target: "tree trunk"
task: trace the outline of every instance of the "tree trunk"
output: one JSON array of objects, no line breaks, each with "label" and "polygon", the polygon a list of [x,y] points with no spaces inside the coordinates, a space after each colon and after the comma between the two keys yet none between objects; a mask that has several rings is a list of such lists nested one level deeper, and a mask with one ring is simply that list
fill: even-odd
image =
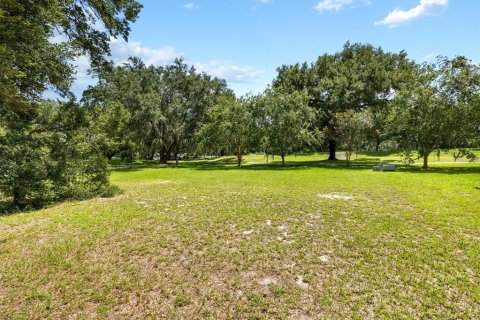
[{"label": "tree trunk", "polygon": [[149,160],[153,160],[155,155],[155,151],[153,145],[154,144],[150,144],[149,148],[148,146],[147,155],[147,159]]},{"label": "tree trunk", "polygon": [[170,155],[168,153],[164,152],[160,152],[160,161],[159,159],[160,164],[166,164],[170,159]]},{"label": "tree trunk", "polygon": [[14,190],[13,195],[13,204],[22,206],[21,205],[25,204],[26,200],[26,194],[24,191],[20,190]]},{"label": "tree trunk", "polygon": [[282,163],[282,167],[285,167],[285,155],[283,154],[281,154]]},{"label": "tree trunk", "polygon": [[166,164],[170,159],[171,161],[171,156],[172,146],[171,146],[168,148],[167,148],[164,146],[162,146],[160,152],[160,164]]},{"label": "tree trunk", "polygon": [[178,151],[176,151],[175,154],[175,167],[178,167],[179,163],[179,158]]},{"label": "tree trunk", "polygon": [[423,159],[423,164],[422,169],[428,169],[428,158],[431,151],[429,150],[424,150]]},{"label": "tree trunk", "polygon": [[376,143],[375,150],[377,153],[379,150],[380,145],[382,141],[381,139],[377,137],[376,139]]},{"label": "tree trunk", "polygon": [[336,157],[336,140],[334,139],[330,139],[329,142],[329,156],[328,160],[337,160]]},{"label": "tree trunk", "polygon": [[239,169],[241,166],[242,158],[242,154],[238,154],[236,155],[237,159],[237,165]]}]

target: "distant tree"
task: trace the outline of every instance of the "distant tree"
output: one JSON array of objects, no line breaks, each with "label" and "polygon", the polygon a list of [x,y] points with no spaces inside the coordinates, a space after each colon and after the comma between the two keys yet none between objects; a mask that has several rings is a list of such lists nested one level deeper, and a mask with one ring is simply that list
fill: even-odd
[{"label": "distant tree", "polygon": [[464,148],[458,148],[460,149],[453,150],[452,155],[454,159],[454,162],[457,162],[457,160],[464,157],[471,162],[474,162],[478,160],[478,158],[471,150]]},{"label": "distant tree", "polygon": [[246,97],[238,99],[231,95],[222,97],[217,104],[209,110],[209,117],[199,131],[198,136],[201,148],[213,148],[217,150],[226,149],[229,153],[234,154],[237,160],[237,166],[240,167],[242,162],[243,156],[260,141],[259,134],[260,129],[256,117],[256,103],[253,103],[251,97]]},{"label": "distant tree", "polygon": [[478,104],[480,92],[480,70],[478,65],[473,64],[464,57],[457,57],[451,60],[444,58],[440,58],[437,64],[425,64],[418,66],[412,84],[399,91],[394,101],[394,106],[389,118],[389,127],[404,150],[417,150],[423,157],[423,168],[428,169],[428,157],[432,151],[446,145],[466,143],[469,137],[478,136],[480,127],[479,108]]},{"label": "distant tree", "polygon": [[376,48],[367,44],[351,44],[347,42],[341,51],[334,54],[325,54],[319,57],[316,62],[309,66],[306,64],[280,67],[276,78],[273,82],[273,89],[289,93],[306,90],[310,96],[309,105],[316,110],[321,112],[322,118],[318,128],[327,133],[325,137],[329,150],[329,160],[335,160],[337,137],[335,130],[334,121],[335,114],[350,110],[358,111],[369,109],[373,115],[374,119],[371,136],[375,139],[377,149],[385,136],[383,129],[386,110],[395,93],[404,83],[409,81],[408,74],[413,64],[407,57],[406,52],[392,53],[385,52],[380,48]]},{"label": "distant tree", "polygon": [[345,151],[346,162],[347,166],[351,166],[351,155],[359,150],[366,141],[369,132],[373,124],[373,118],[371,113],[367,110],[356,112],[352,110],[348,110],[344,112],[336,114],[334,119],[335,123],[335,129],[339,143],[339,146]]},{"label": "distant tree", "polygon": [[163,67],[146,66],[139,58],[130,58],[129,62],[101,75],[99,83],[85,91],[83,100],[89,105],[96,107],[99,112],[105,114],[124,114],[126,123],[119,123],[117,117],[109,118],[112,123],[105,123],[107,131],[109,127],[121,129],[112,131],[114,143],[110,154],[129,148],[135,148],[148,159],[152,159],[157,152],[160,156],[160,163],[166,163],[173,154],[176,159],[181,151],[192,149],[191,144],[198,128],[205,119],[207,109],[218,101],[219,96],[230,93],[224,80],[213,78],[203,73],[199,73],[192,67],[185,64],[182,59],[176,59],[173,64]]},{"label": "distant tree", "polygon": [[281,156],[283,168],[285,165],[285,156],[304,146],[310,146],[318,144],[320,137],[320,133],[315,127],[316,115],[313,109],[308,106],[308,95],[299,92],[295,92],[288,94],[272,91],[268,91],[265,95],[263,99],[265,113],[264,124],[265,138],[264,142],[266,151],[271,154],[277,154]]}]

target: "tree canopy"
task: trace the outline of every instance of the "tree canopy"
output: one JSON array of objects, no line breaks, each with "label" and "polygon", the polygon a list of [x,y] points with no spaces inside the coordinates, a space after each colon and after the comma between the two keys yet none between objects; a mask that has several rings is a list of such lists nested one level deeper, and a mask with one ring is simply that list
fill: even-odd
[{"label": "tree canopy", "polygon": [[0,161],[0,191],[13,198],[15,205],[24,206],[26,202],[42,202],[59,198],[72,197],[81,193],[85,195],[97,192],[108,185],[105,159],[97,157],[98,148],[91,132],[87,114],[73,103],[55,104],[41,101],[41,94],[49,88],[72,100],[69,90],[74,74],[72,60],[81,55],[88,56],[95,72],[108,68],[109,43],[110,37],[122,37],[127,39],[129,32],[129,23],[135,20],[142,5],[133,0],[67,0],[63,1],[41,0],[37,1],[21,0],[6,0],[0,2],[0,147],[2,154]]},{"label": "tree canopy", "polygon": [[428,157],[433,150],[452,146],[459,147],[463,146],[474,140],[480,133],[479,102],[480,90],[480,68],[463,57],[457,57],[453,59],[440,58],[436,64],[426,63],[417,67],[414,73],[413,81],[399,91],[393,102],[393,106],[389,118],[389,128],[404,150],[418,150],[423,157],[423,169],[428,168]]}]

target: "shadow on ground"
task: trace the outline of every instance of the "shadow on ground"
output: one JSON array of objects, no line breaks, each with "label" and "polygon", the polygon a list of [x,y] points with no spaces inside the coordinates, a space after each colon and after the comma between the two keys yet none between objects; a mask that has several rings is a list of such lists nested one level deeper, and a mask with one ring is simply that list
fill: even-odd
[{"label": "shadow on ground", "polygon": [[[257,163],[253,164],[245,163],[238,169],[235,157],[218,160],[196,160],[180,162],[179,168],[185,168],[195,170],[242,170],[249,171],[253,170],[264,171],[305,170],[319,168],[327,168],[331,170],[352,171],[367,170],[372,172],[372,167],[379,164],[378,159],[359,159],[352,162],[351,166],[347,167],[344,160],[331,161],[327,160],[318,160],[295,162],[287,162],[286,167],[282,167],[280,163],[276,161],[272,163]],[[476,174],[480,176],[480,166],[476,165],[458,166],[435,166],[428,170],[423,170],[418,166],[410,166],[397,164],[397,172],[419,174],[448,174],[452,175],[465,174]],[[0,216],[4,216],[22,212],[35,211],[49,206],[31,207],[21,208],[13,205],[7,199],[0,199]],[[128,166],[112,168],[113,171],[129,172],[133,172],[142,170],[146,168],[163,169],[171,170],[176,168],[173,162],[168,164],[153,164],[134,166]],[[395,172],[378,172],[374,174],[395,174]],[[474,188],[480,190],[480,185]]]},{"label": "shadow on ground", "polygon": [[[290,170],[300,170],[320,168],[328,168],[334,170],[368,170],[372,171],[374,165],[378,165],[380,162],[379,158],[375,159],[370,158],[368,159],[362,158],[352,161],[351,166],[347,166],[344,160],[331,161],[327,160],[317,160],[294,162],[296,161],[287,162],[284,168],[278,161],[267,163],[243,163],[239,169],[237,166],[235,157],[231,158],[224,158],[220,160],[196,160],[179,162],[179,168],[184,168],[196,170],[265,170],[275,171]],[[417,165],[405,165],[396,163],[397,171],[400,172],[422,174],[430,174],[434,173],[449,174],[480,174],[480,166],[473,165],[459,166],[435,166],[434,162],[429,170],[423,170]],[[146,168],[176,168],[174,163],[167,165],[153,165],[138,167],[115,169],[121,171],[137,171]]]}]

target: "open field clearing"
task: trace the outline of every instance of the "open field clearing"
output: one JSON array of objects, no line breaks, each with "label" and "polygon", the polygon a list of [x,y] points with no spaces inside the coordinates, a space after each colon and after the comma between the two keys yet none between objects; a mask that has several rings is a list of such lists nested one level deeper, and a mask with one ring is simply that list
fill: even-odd
[{"label": "open field clearing", "polygon": [[0,320],[246,319],[250,320],[413,319],[480,320],[480,44],[479,40],[480,1],[418,0],[377,1],[353,0],[281,1],[267,0],[231,1],[85,0],[50,1],[0,0]]},{"label": "open field clearing", "polygon": [[396,172],[371,172],[371,166],[356,165],[350,170],[341,165],[302,166],[248,165],[236,170],[235,165],[203,161],[182,163],[180,168],[139,168],[112,172],[111,181],[125,190],[122,195],[79,202],[67,202],[39,211],[0,216],[0,319],[120,319],[348,319],[354,318],[434,319],[477,319],[480,312],[480,164],[438,165],[431,171],[402,167]]}]

